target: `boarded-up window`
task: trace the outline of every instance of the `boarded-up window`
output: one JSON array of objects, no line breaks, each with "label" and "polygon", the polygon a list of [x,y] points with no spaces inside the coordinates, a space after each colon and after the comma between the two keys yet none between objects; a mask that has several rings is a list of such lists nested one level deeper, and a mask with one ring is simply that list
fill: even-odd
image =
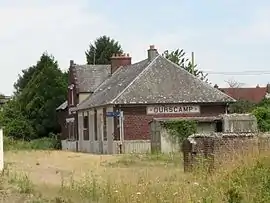
[{"label": "boarded-up window", "polygon": [[67,123],[68,131],[68,139],[73,141],[74,139],[75,141],[75,135],[74,130],[75,132],[74,126],[74,122],[69,122]]},{"label": "boarded-up window", "polygon": [[114,140],[120,140],[120,124],[119,126],[120,122],[119,124],[119,119],[120,118],[116,117],[114,119]]},{"label": "boarded-up window", "polygon": [[97,131],[97,111],[95,108],[94,113],[94,134],[95,140],[98,140]]},{"label": "boarded-up window", "polygon": [[84,140],[89,140],[89,119],[88,112],[86,112],[85,114],[84,112],[83,119],[83,136]]},{"label": "boarded-up window", "polygon": [[106,108],[103,108],[103,140],[106,141],[107,141],[107,119],[106,112]]}]

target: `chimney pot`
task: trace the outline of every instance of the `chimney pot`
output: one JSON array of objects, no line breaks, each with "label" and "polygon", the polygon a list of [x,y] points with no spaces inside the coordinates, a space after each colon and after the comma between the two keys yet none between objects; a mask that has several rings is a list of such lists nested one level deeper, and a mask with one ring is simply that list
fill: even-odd
[{"label": "chimney pot", "polygon": [[156,49],[154,45],[150,45],[150,49],[148,49],[148,60],[151,61],[155,59],[158,55],[157,49]]},{"label": "chimney pot", "polygon": [[73,66],[74,64],[74,60],[70,60],[70,66]]}]

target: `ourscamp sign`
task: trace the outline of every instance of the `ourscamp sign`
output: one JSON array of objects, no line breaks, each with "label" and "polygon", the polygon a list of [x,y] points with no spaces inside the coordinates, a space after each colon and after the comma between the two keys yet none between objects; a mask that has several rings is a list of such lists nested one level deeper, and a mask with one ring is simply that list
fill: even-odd
[{"label": "ourscamp sign", "polygon": [[165,114],[195,114],[200,113],[200,106],[196,105],[162,105],[158,106],[148,106],[147,109],[147,113],[148,115]]}]

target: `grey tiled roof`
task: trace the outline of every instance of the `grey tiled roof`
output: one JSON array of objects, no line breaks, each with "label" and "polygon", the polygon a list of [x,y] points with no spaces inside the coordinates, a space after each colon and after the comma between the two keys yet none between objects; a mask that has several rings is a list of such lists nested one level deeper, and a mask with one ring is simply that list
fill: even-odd
[{"label": "grey tiled roof", "polygon": [[147,68],[147,70],[136,79],[133,84],[128,87],[114,102],[118,104],[148,103],[194,103],[231,102],[235,100],[227,95],[191,74],[165,58],[159,55]]},{"label": "grey tiled roof", "polygon": [[149,62],[148,60],[144,60],[142,61],[128,66],[122,67],[121,67],[110,77],[99,86],[93,94],[86,99],[79,105],[77,109],[82,109],[100,105],[107,104],[109,103],[121,93],[139,74],[148,66]]},{"label": "grey tiled roof", "polygon": [[59,110],[63,110],[67,108],[68,104],[67,100],[55,109],[57,110],[55,111]]},{"label": "grey tiled roof", "polygon": [[106,104],[125,104],[168,103],[215,103],[219,102],[222,103],[235,101],[235,100],[217,89],[202,81],[188,72],[160,55],[158,55],[151,63],[147,59],[132,65],[119,68],[112,76],[102,83],[98,89],[87,99],[78,106],[78,110]]},{"label": "grey tiled roof", "polygon": [[80,92],[94,92],[97,87],[105,80],[107,79],[110,74],[110,65],[75,65],[75,75],[77,79],[77,83],[79,91]]}]

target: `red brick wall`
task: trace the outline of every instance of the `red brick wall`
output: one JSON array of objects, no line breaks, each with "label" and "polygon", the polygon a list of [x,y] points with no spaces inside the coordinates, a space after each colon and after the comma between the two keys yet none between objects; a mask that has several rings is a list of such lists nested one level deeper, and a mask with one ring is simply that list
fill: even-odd
[{"label": "red brick wall", "polygon": [[[68,79],[68,84],[69,86],[73,84],[74,86],[73,91],[70,89],[68,87],[68,106],[71,107],[75,106],[77,105],[79,101],[77,89],[76,83],[75,74],[74,66],[72,66],[69,68]],[[74,104],[72,105],[71,106],[72,93],[73,92]]]},{"label": "red brick wall", "polygon": [[69,134],[68,130],[66,126],[66,118],[74,118],[75,137],[79,138],[78,137],[77,118],[77,113],[75,114],[69,114],[69,108],[72,107],[76,106],[78,104],[79,100],[77,92],[76,82],[75,75],[74,67],[71,63],[70,66],[68,74],[68,85],[69,85],[73,84],[74,86],[73,91],[74,105],[71,105],[71,97],[72,99],[71,93],[72,93],[71,89],[68,88],[68,97],[67,102],[68,100],[68,105],[67,109],[61,112],[59,110],[58,115],[58,121],[61,126],[61,139],[65,139],[68,138],[68,134]]},{"label": "red brick wall", "polygon": [[68,110],[66,109],[64,110],[59,110],[57,113],[57,119],[59,124],[61,128],[61,132],[60,139],[63,140],[67,138],[68,133],[67,128],[65,122],[65,120],[68,115]]},{"label": "red brick wall", "polygon": [[[226,107],[224,106],[226,105],[204,105],[206,106],[201,106],[201,113],[199,114],[186,115],[182,114],[174,114],[156,115],[154,116],[150,115],[146,115],[146,107],[139,106],[137,107],[121,107],[121,111],[122,109],[124,113],[124,128],[125,140],[133,140],[150,139],[150,129],[149,122],[154,118],[171,117],[175,117],[206,116],[215,116],[225,112]],[[116,133],[118,134],[117,131],[116,129]]]}]

